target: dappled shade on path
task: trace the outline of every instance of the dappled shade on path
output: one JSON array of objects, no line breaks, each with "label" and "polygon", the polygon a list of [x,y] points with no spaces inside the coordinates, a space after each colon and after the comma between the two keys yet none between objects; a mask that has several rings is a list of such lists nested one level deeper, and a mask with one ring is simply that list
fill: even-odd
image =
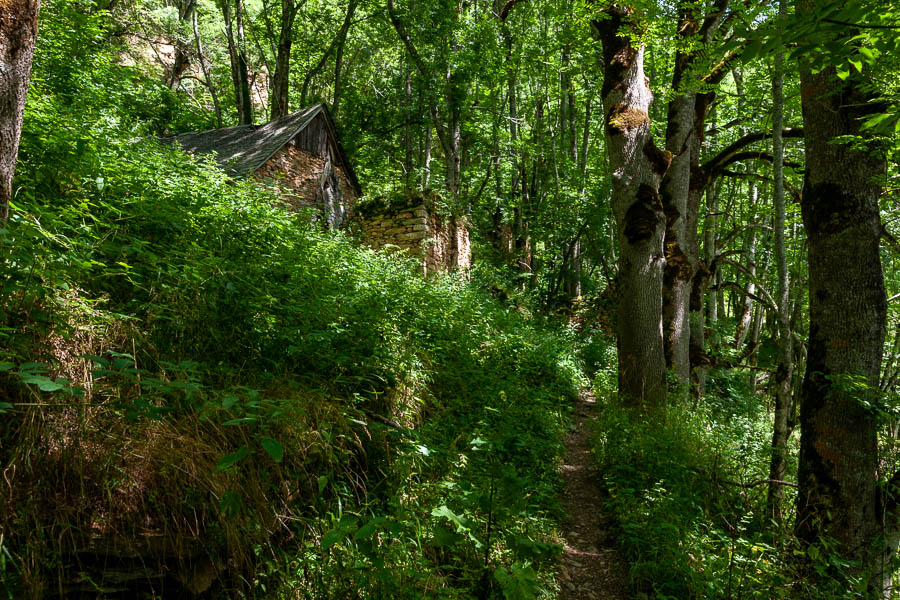
[{"label": "dappled shade on path", "polygon": [[562,600],[615,600],[628,598],[626,583],[627,579],[627,567],[616,549],[610,519],[603,507],[605,492],[602,488],[590,442],[591,424],[595,417],[596,401],[591,392],[582,392],[575,409],[573,428],[566,441],[566,456],[560,472],[564,480],[568,517],[563,525],[564,539],[559,580]]}]

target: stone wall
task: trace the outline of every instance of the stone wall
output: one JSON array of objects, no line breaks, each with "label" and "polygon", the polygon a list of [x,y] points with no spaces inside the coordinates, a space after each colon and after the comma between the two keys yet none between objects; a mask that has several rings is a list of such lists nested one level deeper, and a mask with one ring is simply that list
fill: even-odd
[{"label": "stone wall", "polygon": [[[323,216],[328,226],[341,227],[344,223],[347,214],[357,200],[356,191],[341,167],[333,167],[333,173],[325,174],[326,161],[322,158],[310,154],[289,143],[281,148],[254,173],[254,178],[267,183],[277,183],[287,192],[281,197],[289,205],[296,209],[306,208],[316,206],[326,212]],[[333,201],[327,203],[329,191]]]},{"label": "stone wall", "polygon": [[471,250],[467,223],[464,219],[441,215],[427,199],[415,198],[404,202],[394,202],[388,205],[374,201],[367,203],[351,217],[351,229],[366,244],[376,250],[391,248],[421,260],[423,274],[427,275],[455,270],[468,271],[471,265]]}]

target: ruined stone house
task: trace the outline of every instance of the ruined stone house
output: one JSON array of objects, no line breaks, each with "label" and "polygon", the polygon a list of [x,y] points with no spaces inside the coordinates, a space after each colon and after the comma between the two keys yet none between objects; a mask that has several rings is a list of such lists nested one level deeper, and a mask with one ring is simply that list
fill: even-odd
[{"label": "ruined stone house", "polygon": [[227,173],[235,177],[253,177],[263,182],[278,183],[285,192],[282,197],[285,202],[296,208],[314,207],[329,228],[343,228],[353,206],[362,194],[360,185],[338,138],[332,118],[324,104],[317,104],[261,125],[244,125],[200,132],[183,133],[163,141],[175,141],[187,151],[197,154],[214,154],[217,161]]},{"label": "ruined stone house", "polygon": [[196,154],[212,154],[220,166],[234,178],[253,177],[263,182],[279,184],[282,190],[282,200],[297,209],[314,207],[317,215],[329,228],[344,229],[352,222],[354,231],[361,241],[375,249],[398,249],[421,260],[424,274],[456,270],[467,270],[472,262],[466,220],[446,215],[435,209],[434,193],[393,203],[368,201],[355,216],[354,210],[362,194],[360,185],[338,138],[333,120],[324,104],[318,104],[261,125],[248,125],[182,134],[162,140],[168,143],[176,142],[186,150]]}]

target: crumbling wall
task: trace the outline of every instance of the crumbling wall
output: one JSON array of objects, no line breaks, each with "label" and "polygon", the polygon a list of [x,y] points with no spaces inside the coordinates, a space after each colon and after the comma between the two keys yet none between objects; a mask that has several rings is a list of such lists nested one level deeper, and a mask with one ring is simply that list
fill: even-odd
[{"label": "crumbling wall", "polygon": [[316,206],[325,211],[324,218],[328,226],[341,227],[344,223],[346,215],[357,200],[356,191],[341,167],[334,167],[331,173],[326,173],[326,160],[310,154],[291,144],[281,148],[252,175],[260,181],[279,184],[286,192],[282,197],[289,206],[298,209]]},{"label": "crumbling wall", "polygon": [[465,219],[442,215],[428,199],[415,198],[404,201],[395,201],[389,204],[377,201],[372,201],[358,208],[351,219],[351,230],[373,249],[380,250],[390,246],[421,261],[423,274],[427,275],[455,270],[467,271],[471,265],[471,252],[468,227]]}]

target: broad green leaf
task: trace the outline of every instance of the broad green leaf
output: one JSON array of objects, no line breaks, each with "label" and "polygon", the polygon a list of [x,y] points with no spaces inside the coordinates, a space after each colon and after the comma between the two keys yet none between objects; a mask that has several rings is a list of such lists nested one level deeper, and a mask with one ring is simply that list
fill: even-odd
[{"label": "broad green leaf", "polygon": [[344,539],[348,534],[347,532],[339,529],[332,529],[324,534],[321,544],[323,549],[328,549]]},{"label": "broad green leaf", "polygon": [[439,507],[432,510],[431,516],[447,518],[457,526],[457,532],[463,532],[468,531],[468,527],[464,522],[463,517],[454,513],[450,508],[445,505]]},{"label": "broad green leaf", "polygon": [[249,455],[249,448],[245,445],[240,448],[235,452],[224,455],[220,460],[215,470],[217,472],[224,470],[232,466]]},{"label": "broad green leaf", "polygon": [[275,462],[281,462],[284,455],[284,449],[281,443],[269,437],[265,437],[260,440],[260,443],[263,448]]}]

